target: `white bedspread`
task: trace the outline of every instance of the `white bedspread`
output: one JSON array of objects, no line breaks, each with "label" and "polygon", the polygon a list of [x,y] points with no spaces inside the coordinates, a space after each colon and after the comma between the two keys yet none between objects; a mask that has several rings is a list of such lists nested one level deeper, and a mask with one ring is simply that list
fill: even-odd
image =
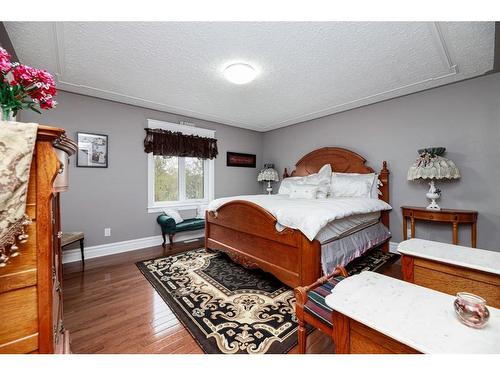
[{"label": "white bedspread", "polygon": [[219,207],[231,201],[238,200],[244,200],[257,204],[273,215],[281,226],[287,227],[300,230],[308,239],[312,241],[323,227],[333,220],[344,218],[353,215],[363,214],[391,209],[392,207],[382,200],[370,198],[352,198],[304,199],[291,199],[286,195],[244,195],[215,199],[207,207],[207,211],[217,211]]}]

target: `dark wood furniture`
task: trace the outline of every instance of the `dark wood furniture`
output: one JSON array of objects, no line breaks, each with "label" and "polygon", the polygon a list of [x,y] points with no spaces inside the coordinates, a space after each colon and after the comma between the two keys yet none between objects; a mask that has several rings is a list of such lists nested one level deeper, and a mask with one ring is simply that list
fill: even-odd
[{"label": "dark wood furniture", "polygon": [[458,246],[458,226],[465,223],[471,225],[471,246],[475,248],[477,240],[477,211],[450,209],[442,209],[438,211],[428,210],[424,207],[406,206],[402,206],[403,224],[403,239],[407,240],[407,232],[408,218],[410,222],[411,238],[415,238],[415,221],[421,220],[422,221],[436,222],[451,223],[453,228],[452,243]]},{"label": "dark wood furniture", "polygon": [[[216,213],[206,211],[205,244],[206,248],[225,252],[236,262],[251,268],[260,268],[272,274],[290,287],[313,284],[321,275],[320,262],[320,243],[316,240],[310,241],[300,231],[288,228],[279,233],[276,229],[276,218],[267,211],[253,203],[241,200],[233,200],[219,207]],[[358,154],[346,149],[334,147],[326,147],[313,151],[306,155],[297,162],[295,171],[290,174],[285,170],[284,177],[293,176],[304,176],[318,172],[323,165],[330,164],[334,172],[360,173],[374,173],[373,169],[365,165],[366,160]],[[378,177],[383,184],[380,188],[382,194],[380,198],[389,203],[389,172],[385,161]],[[384,210],[381,214],[381,222],[389,228],[389,212]],[[388,243],[383,249],[388,252]]]},{"label": "dark wood furniture", "polygon": [[[403,280],[412,283],[448,294],[455,295],[459,292],[466,291],[480,296],[486,299],[488,305],[493,307],[500,308],[500,269],[495,273],[491,270],[478,269],[477,265],[458,262],[453,259],[453,252],[463,252],[468,249],[461,247],[458,249],[452,245],[448,245],[450,253],[450,257],[442,256],[446,253],[441,249],[439,252],[440,256],[437,258],[418,253],[418,244],[412,245],[412,241],[421,241],[429,244],[432,241],[410,240],[405,243],[401,243],[398,249],[402,255],[401,261],[403,277]],[[480,256],[484,253],[489,252],[485,250],[470,249],[470,251]],[[436,243],[436,245],[442,248],[445,244]]]},{"label": "dark wood furniture", "polygon": [[[333,273],[327,276],[322,277],[312,284],[305,287],[298,287],[293,290],[296,298],[296,303],[295,310],[299,326],[298,331],[298,340],[299,354],[305,354],[307,345],[307,336],[306,323],[326,334],[330,337],[333,335],[333,328],[331,316],[331,310],[325,305],[324,301],[325,293],[329,293],[337,281],[333,279],[339,276],[345,277],[349,276],[343,266],[337,266]],[[327,309],[328,318],[325,317],[321,318],[319,313],[314,314],[314,308],[326,311]],[[320,301],[314,301],[309,300],[309,293],[315,293],[315,295]]]},{"label": "dark wood furniture", "polygon": [[63,248],[68,245],[69,245],[78,241],[80,246],[81,255],[82,263],[85,263],[84,254],[84,233],[82,232],[64,232],[66,233],[62,233],[61,242],[61,248]]},{"label": "dark wood furniture", "polygon": [[60,218],[59,193],[66,190],[68,186],[67,163],[69,155],[76,152],[76,144],[65,137],[64,129],[43,126],[39,126],[35,150],[31,167],[28,191],[26,213],[33,221],[28,230],[29,237],[27,242],[19,245],[19,256],[9,259],[6,266],[0,269],[0,353],[58,353],[69,352],[69,334],[64,328],[62,317],[62,272],[60,238]]}]

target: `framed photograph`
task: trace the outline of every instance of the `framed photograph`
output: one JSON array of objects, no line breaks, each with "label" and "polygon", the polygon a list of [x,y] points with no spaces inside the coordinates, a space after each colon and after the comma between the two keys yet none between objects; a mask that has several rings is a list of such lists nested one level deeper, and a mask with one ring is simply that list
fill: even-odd
[{"label": "framed photograph", "polygon": [[239,153],[233,152],[227,152],[227,166],[236,167],[242,167],[255,168],[256,166],[256,155],[252,154]]},{"label": "framed photograph", "polygon": [[78,148],[76,166],[79,167],[106,168],[108,167],[108,136],[106,135],[90,133],[78,132],[77,137]]}]

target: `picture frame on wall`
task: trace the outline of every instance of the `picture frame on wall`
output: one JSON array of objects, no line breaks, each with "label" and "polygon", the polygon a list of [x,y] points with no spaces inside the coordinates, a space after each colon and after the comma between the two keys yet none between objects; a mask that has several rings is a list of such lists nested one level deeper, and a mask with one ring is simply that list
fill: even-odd
[{"label": "picture frame on wall", "polygon": [[256,156],[255,154],[251,154],[232,152],[227,152],[227,166],[234,167],[240,167],[255,168],[256,166]]},{"label": "picture frame on wall", "polygon": [[108,168],[108,135],[83,132],[77,132],[77,141],[78,147],[76,165],[77,167],[98,168]]}]

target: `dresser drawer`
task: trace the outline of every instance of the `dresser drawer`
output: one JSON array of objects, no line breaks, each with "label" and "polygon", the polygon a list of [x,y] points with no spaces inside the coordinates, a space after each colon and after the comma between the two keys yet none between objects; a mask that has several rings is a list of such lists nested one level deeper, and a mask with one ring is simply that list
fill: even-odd
[{"label": "dresser drawer", "polygon": [[17,349],[26,352],[35,351],[38,347],[37,333],[38,329],[37,294],[37,288],[34,286],[15,290],[0,294],[0,316],[2,320],[0,327],[0,352],[11,353]]}]

